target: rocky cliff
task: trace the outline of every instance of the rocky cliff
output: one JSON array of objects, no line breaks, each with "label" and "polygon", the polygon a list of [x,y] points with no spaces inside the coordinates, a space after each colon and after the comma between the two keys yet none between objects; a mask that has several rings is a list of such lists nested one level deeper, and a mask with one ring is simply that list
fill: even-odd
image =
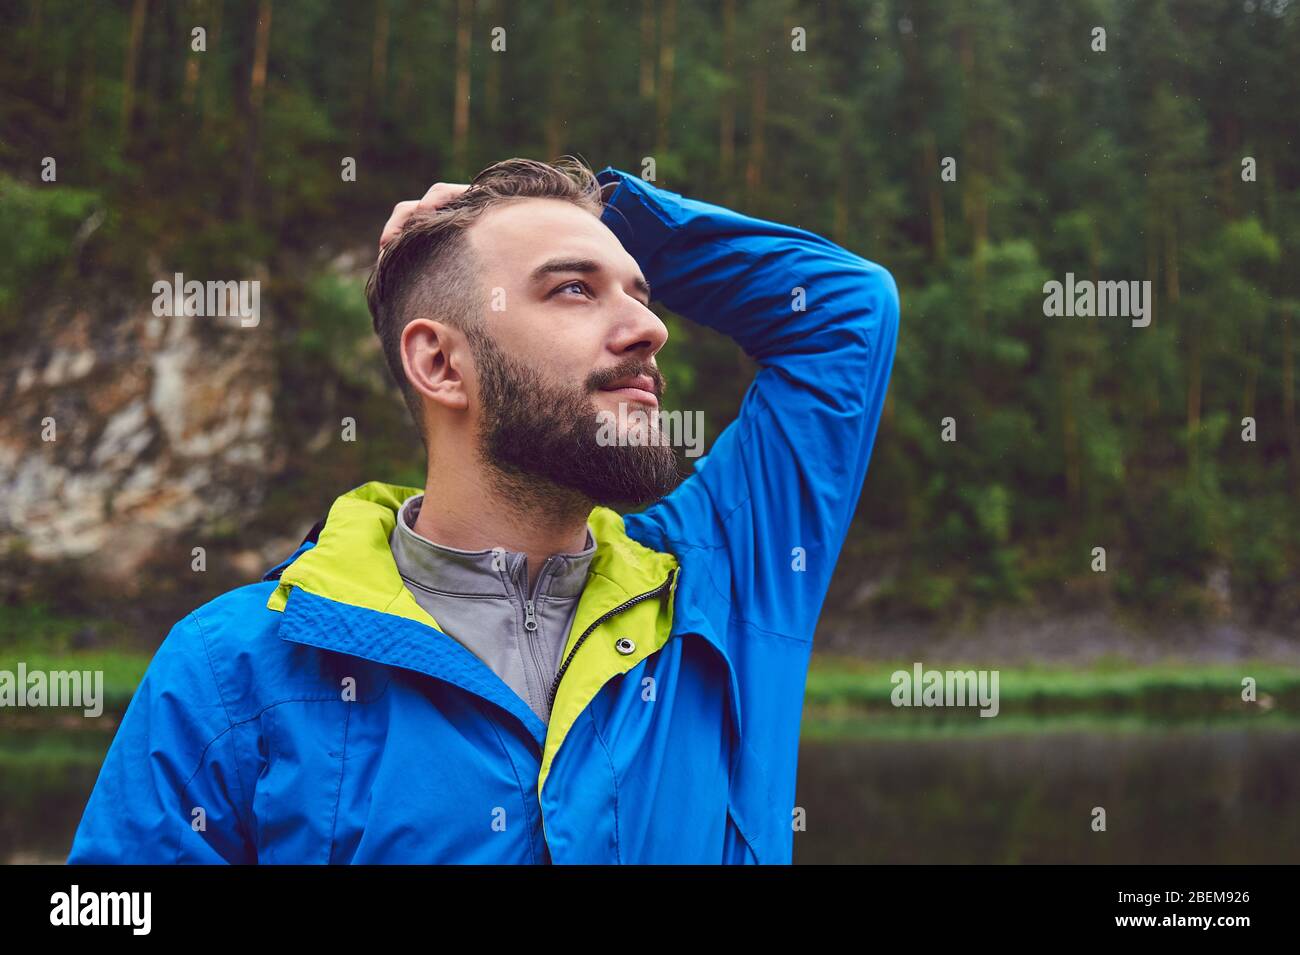
[{"label": "rocky cliff", "polygon": [[160,541],[176,541],[247,513],[259,503],[278,465],[272,422],[275,390],[273,349],[269,347],[270,318],[245,328],[238,318],[158,317],[148,299],[130,304],[84,303],[57,307],[51,314],[32,317],[33,330],[0,358],[0,404],[7,410],[0,422],[0,549],[27,554],[42,562],[89,557],[97,573],[128,586]]}]

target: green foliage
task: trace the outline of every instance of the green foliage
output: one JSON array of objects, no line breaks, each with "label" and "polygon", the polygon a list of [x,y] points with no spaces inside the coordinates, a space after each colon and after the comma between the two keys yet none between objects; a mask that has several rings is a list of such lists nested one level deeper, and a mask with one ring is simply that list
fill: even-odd
[{"label": "green foliage", "polygon": [[87,225],[87,221],[98,204],[98,196],[93,191],[53,185],[30,185],[0,173],[0,316],[13,316],[18,304],[57,279],[79,246],[79,230]]},{"label": "green foliage", "polygon": [[[146,4],[142,34],[131,40],[133,5],[30,0],[0,10],[0,26],[15,53],[0,60],[0,334],[64,286],[153,266],[207,273],[265,267],[278,379],[277,416],[290,463],[267,505],[287,533],[363,476],[420,483],[420,452],[372,337],[358,276],[329,266],[340,252],[367,247],[394,203],[508,156],[573,154],[638,173],[653,158],[658,186],[815,231],[890,268],[902,289],[903,323],[888,405],[836,585],[848,588],[882,562],[896,568],[870,610],[900,615],[959,616],[1009,601],[1050,600],[1082,578],[1090,596],[1154,613],[1214,611],[1208,577],[1227,567],[1234,605],[1292,622],[1300,611],[1300,382],[1300,188],[1299,4],[1137,0],[939,2],[935,0],[754,0],[727,19],[723,2],[656,4],[461,4],[453,0],[391,0],[338,5],[309,0],[274,0],[264,84],[257,79],[257,3]],[[732,420],[756,367],[716,333],[666,314],[672,338],[660,357],[671,408],[703,409],[710,441]],[[1151,282],[1152,324],[1044,316],[1043,284],[1069,274],[1089,280]],[[358,414],[368,439],[321,454],[311,448],[345,414]],[[209,51],[191,55],[187,31],[196,16],[207,22]],[[458,83],[469,90],[468,123],[459,139],[454,114]],[[1107,575],[1091,575],[1086,556],[1099,545],[1112,557]],[[457,57],[458,18],[469,10],[470,57]],[[59,183],[39,182],[39,159],[59,158]],[[1091,50],[1091,30],[1106,24],[1108,51]],[[807,52],[790,49],[793,26],[807,29]],[[488,48],[496,26],[505,29],[507,54]],[[1257,419],[1257,441],[1240,439],[1245,416]],[[356,159],[356,182],[340,177],[343,156]],[[956,441],[940,440],[943,419],[955,419]],[[938,176],[944,159],[955,162],[955,181]]]},{"label": "green foliage", "polygon": [[306,289],[306,319],[298,325],[295,346],[308,361],[331,367],[337,375],[350,384],[382,389],[386,382],[381,350],[372,329],[372,320],[365,302],[364,279],[325,273],[312,277]]}]

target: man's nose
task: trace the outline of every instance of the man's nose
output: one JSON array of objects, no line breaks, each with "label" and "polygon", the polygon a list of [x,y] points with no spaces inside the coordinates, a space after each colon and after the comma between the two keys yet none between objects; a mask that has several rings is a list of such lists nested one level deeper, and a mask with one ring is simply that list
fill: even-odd
[{"label": "man's nose", "polygon": [[625,310],[621,314],[615,335],[614,350],[620,354],[641,350],[647,358],[655,355],[667,341],[668,331],[663,321],[648,307],[639,301],[629,297]]}]

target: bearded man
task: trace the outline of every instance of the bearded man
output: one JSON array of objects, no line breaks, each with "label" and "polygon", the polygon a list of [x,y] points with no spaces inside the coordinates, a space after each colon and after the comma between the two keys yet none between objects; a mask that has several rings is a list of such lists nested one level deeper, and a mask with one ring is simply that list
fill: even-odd
[{"label": "bearded man", "polygon": [[[177,624],[160,647],[116,734],[78,830],[68,861],[255,863],[790,863],[802,699],[815,625],[863,484],[895,352],[900,303],[888,271],[817,235],[680,196],[618,170],[514,159],[492,165],[467,185],[436,184],[422,200],[399,203],[385,228],[367,294],[380,344],[428,454],[424,488],[370,482],[340,496],[297,551],[256,582],[218,597]],[[651,302],[730,336],[760,365],[738,415],[684,480],[657,424],[664,383],[656,359],[669,334]],[[640,432],[609,437],[609,421]]]}]

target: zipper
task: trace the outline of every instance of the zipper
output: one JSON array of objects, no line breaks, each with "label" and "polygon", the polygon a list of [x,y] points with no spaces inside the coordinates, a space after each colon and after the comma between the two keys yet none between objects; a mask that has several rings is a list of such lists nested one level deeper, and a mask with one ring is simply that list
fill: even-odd
[{"label": "zipper", "polygon": [[673,569],[669,574],[665,581],[655,589],[633,597],[597,618],[580,636],[558,670],[551,686],[548,698],[548,713],[553,708],[560,681],[586,638],[599,626],[613,617],[638,604],[652,598],[659,597],[674,585],[677,569]]},{"label": "zipper", "polygon": [[536,685],[540,686],[544,684],[545,677],[538,644],[537,634],[540,629],[536,611],[535,595],[539,592],[549,570],[550,558],[546,561],[540,571],[532,589],[528,590],[527,573],[527,557],[523,556],[515,570],[523,569],[523,585],[520,589],[524,600],[525,617],[523,626],[526,632],[525,640],[536,680]]},{"label": "zipper", "polygon": [[[526,599],[525,604],[525,613],[524,628],[526,632],[525,639],[528,645],[529,656],[532,662],[537,686],[541,688],[545,680],[545,672],[542,664],[538,636],[539,627],[535,610],[535,604],[533,599]],[[538,582],[540,585],[540,574]]]}]

